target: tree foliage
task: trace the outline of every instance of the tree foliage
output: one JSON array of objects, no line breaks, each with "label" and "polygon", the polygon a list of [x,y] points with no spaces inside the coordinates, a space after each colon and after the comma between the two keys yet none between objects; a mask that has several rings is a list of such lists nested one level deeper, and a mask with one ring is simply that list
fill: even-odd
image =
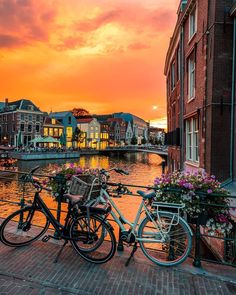
[{"label": "tree foliage", "polygon": [[90,116],[90,114],[86,109],[80,108],[74,108],[72,111],[74,117],[81,117]]}]

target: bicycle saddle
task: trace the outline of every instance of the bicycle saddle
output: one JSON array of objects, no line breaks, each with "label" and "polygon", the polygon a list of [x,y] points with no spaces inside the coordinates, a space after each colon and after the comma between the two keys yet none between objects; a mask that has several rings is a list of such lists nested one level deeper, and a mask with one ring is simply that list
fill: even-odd
[{"label": "bicycle saddle", "polygon": [[64,194],[64,195],[71,205],[74,206],[77,204],[82,202],[84,197],[81,195],[80,195]]},{"label": "bicycle saddle", "polygon": [[137,193],[145,199],[150,199],[156,196],[156,194],[154,190],[145,192],[140,190],[138,190]]}]

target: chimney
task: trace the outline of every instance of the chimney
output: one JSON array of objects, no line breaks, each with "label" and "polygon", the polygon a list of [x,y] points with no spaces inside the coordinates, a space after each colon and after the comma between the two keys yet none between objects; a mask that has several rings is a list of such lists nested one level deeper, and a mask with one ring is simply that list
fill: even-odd
[{"label": "chimney", "polygon": [[5,98],[5,108],[8,108],[8,98]]}]

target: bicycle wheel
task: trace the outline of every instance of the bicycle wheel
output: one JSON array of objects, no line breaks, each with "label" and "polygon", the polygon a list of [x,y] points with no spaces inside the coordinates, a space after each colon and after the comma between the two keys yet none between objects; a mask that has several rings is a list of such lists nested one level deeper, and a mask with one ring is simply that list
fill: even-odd
[{"label": "bicycle wheel", "polygon": [[26,207],[15,212],[6,218],[3,222],[0,227],[0,240],[6,245],[12,247],[19,247],[27,245],[39,239],[47,230],[49,226],[49,222],[47,218],[44,213],[40,210],[33,207]]},{"label": "bicycle wheel", "polygon": [[[192,244],[192,239],[190,231],[184,220],[180,216],[178,225],[171,225],[172,221],[173,214],[165,212],[159,213],[160,217],[160,224],[155,216],[154,219],[157,224],[158,223],[161,228],[162,230],[158,229],[157,227],[149,217],[146,217],[141,223],[138,230],[138,237],[141,248],[143,252],[150,260],[158,265],[163,266],[173,266],[182,263],[188,256],[190,252]],[[164,234],[164,241],[160,240]]]},{"label": "bicycle wheel", "polygon": [[107,262],[114,256],[116,249],[116,240],[111,225],[101,217],[97,215],[90,215],[90,218],[88,220],[87,214],[81,214],[77,219],[72,221],[70,228],[70,233],[71,243],[76,252],[87,261],[98,264]]}]

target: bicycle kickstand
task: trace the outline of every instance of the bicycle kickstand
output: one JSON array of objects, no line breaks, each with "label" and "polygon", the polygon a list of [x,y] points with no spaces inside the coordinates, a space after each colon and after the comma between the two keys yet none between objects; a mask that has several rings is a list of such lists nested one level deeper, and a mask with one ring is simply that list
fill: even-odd
[{"label": "bicycle kickstand", "polygon": [[54,261],[54,263],[57,263],[60,256],[64,248],[68,242],[66,239],[64,243],[61,247],[61,248],[58,253]]},{"label": "bicycle kickstand", "polygon": [[134,254],[137,250],[138,246],[137,248],[137,242],[135,242],[131,253],[125,264],[126,268],[129,264],[131,259],[134,255]]}]

